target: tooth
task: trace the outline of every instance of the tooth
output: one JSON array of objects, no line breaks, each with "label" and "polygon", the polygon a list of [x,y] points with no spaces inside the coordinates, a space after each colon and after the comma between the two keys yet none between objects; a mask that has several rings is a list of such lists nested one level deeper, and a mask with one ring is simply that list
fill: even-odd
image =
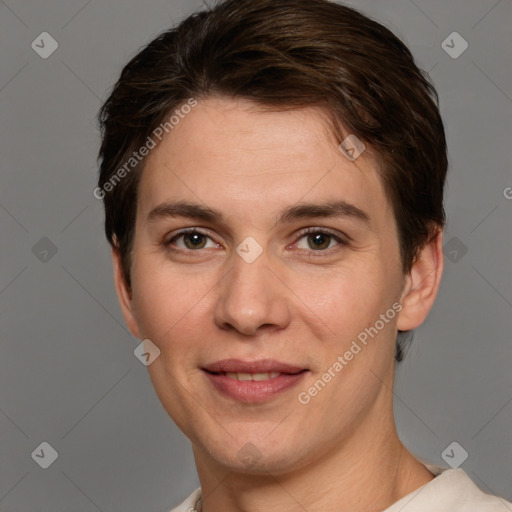
[{"label": "tooth", "polygon": [[261,381],[270,379],[269,378],[269,373],[256,373],[252,374],[252,380],[257,381]]},{"label": "tooth", "polygon": [[255,374],[240,372],[226,372],[225,375],[229,378],[236,380],[245,381],[262,381],[272,379],[278,377],[280,374],[280,372],[275,372],[253,373]]}]

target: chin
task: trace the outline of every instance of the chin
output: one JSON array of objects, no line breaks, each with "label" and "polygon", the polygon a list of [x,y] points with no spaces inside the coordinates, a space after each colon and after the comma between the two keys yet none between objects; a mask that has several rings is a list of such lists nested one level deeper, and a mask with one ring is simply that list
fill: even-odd
[{"label": "chin", "polygon": [[[212,447],[210,437],[206,445],[203,444],[207,456],[211,458],[218,464],[233,472],[257,475],[280,474],[296,470],[307,463],[307,451],[304,442],[294,441],[289,437],[282,437],[273,440],[265,439],[261,441],[251,440],[250,436],[246,435],[221,440]],[[300,446],[300,451],[296,448]]]}]

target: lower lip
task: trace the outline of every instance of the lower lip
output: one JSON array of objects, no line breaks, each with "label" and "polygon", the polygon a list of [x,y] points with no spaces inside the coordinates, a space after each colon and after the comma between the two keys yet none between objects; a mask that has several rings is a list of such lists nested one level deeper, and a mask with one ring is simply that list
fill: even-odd
[{"label": "lower lip", "polygon": [[267,401],[277,396],[281,393],[297,385],[304,377],[306,371],[296,374],[281,374],[277,377],[263,381],[241,381],[230,378],[223,374],[215,374],[204,371],[209,380],[217,390],[231,398],[238,401],[248,403],[259,403]]}]

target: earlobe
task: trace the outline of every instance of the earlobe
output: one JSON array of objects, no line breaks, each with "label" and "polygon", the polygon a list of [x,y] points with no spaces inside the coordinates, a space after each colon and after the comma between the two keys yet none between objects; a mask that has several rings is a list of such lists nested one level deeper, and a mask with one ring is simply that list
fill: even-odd
[{"label": "earlobe", "polygon": [[437,233],[432,239],[422,250],[418,256],[406,278],[401,298],[402,308],[397,323],[397,330],[407,331],[414,329],[421,325],[427,316],[432,307],[438,292],[444,266],[444,260],[442,248],[443,240],[443,234],[442,229],[438,229]]},{"label": "earlobe", "polygon": [[132,296],[132,292],[127,285],[122,268],[121,256],[119,250],[115,248],[112,248],[112,256],[115,286],[118,298],[125,321],[130,331],[136,338],[140,339],[140,331],[135,317]]}]

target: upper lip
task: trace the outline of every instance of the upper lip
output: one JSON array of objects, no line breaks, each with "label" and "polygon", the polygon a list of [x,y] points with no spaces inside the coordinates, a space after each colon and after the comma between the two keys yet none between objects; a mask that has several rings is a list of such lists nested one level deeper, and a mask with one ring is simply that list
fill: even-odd
[{"label": "upper lip", "polygon": [[227,372],[232,373],[258,373],[279,372],[281,373],[296,374],[306,369],[301,367],[270,359],[266,359],[253,361],[248,361],[237,359],[224,359],[207,365],[203,367],[204,370],[215,373]]}]

